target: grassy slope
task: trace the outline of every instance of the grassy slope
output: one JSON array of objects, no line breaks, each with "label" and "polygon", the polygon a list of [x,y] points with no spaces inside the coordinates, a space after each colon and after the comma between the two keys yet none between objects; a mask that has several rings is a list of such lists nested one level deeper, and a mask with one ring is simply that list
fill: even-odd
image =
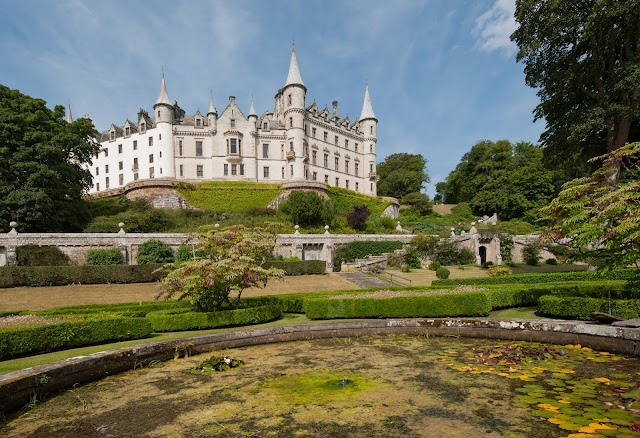
[{"label": "grassy slope", "polygon": [[251,182],[205,181],[197,185],[180,183],[175,186],[176,190],[191,205],[198,208],[219,212],[236,213],[244,212],[251,207],[264,208],[277,199],[282,191],[279,184],[275,184]]}]

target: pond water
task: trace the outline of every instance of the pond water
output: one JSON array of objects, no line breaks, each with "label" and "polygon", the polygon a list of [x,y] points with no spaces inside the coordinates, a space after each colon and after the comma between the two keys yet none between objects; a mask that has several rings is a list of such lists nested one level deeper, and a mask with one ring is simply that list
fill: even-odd
[{"label": "pond water", "polygon": [[639,436],[640,414],[640,360],[597,352],[578,346],[556,346],[531,343],[449,338],[421,338],[400,335],[306,341],[230,349],[213,353],[245,361],[245,366],[222,372],[195,372],[194,368],[208,358],[212,353],[160,363],[114,376],[65,392],[5,421],[2,436],[108,437],[168,436],[179,437],[266,437],[317,436],[321,437],[520,436],[533,437],[578,436]]}]

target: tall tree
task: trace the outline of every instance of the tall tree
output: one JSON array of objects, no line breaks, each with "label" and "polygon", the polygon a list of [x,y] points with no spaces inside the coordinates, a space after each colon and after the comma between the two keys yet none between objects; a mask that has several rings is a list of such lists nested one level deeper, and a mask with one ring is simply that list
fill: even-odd
[{"label": "tall tree", "polygon": [[475,145],[462,157],[461,161],[448,176],[446,181],[437,185],[439,193],[446,203],[468,202],[476,215],[491,214],[496,212],[504,219],[522,218],[530,220],[534,218],[538,209],[550,200],[554,192],[553,173],[544,167],[542,161],[542,149],[524,141],[513,145],[507,140],[494,141],[482,140]]},{"label": "tall tree", "polygon": [[[546,119],[547,128],[541,137],[548,163],[554,163],[564,170],[566,178],[587,175],[586,159],[619,149],[627,143],[640,140],[640,0],[516,0],[515,18],[519,26],[510,38],[520,47],[516,59],[525,64],[526,84],[537,89],[541,101],[534,113],[536,119]],[[610,167],[613,181],[619,176],[619,165]]]},{"label": "tall tree", "polygon": [[68,124],[64,119],[64,107],[57,105],[53,111],[47,108],[45,101],[28,96],[0,85],[0,230],[8,231],[9,221],[18,221],[20,231],[43,232],[81,231],[90,217],[81,196],[92,184],[91,174],[83,165],[90,163],[93,155],[100,150],[94,139],[97,133],[91,121],[86,119],[80,119]]},{"label": "tall tree", "polygon": [[378,188],[378,194],[382,196],[388,196],[395,197],[399,199],[410,193],[420,192],[424,184],[429,182],[430,178],[426,171],[426,166],[427,160],[420,154],[398,153],[387,156],[385,160],[377,165],[377,173],[379,177]]}]

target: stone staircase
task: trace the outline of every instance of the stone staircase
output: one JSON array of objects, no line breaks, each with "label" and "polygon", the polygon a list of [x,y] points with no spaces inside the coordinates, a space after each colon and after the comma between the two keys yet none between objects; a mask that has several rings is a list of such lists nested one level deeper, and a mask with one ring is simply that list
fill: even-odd
[{"label": "stone staircase", "polygon": [[336,274],[349,281],[355,284],[361,288],[380,288],[392,286],[393,285],[389,282],[370,275],[360,272],[341,272]]}]

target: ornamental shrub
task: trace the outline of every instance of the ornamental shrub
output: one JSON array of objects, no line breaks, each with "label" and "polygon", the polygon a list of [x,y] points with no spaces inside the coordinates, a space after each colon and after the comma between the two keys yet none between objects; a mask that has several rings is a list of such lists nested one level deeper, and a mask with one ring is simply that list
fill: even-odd
[{"label": "ornamental shrub", "polygon": [[502,234],[499,236],[500,248],[500,254],[503,262],[508,263],[512,261],[512,251],[514,245],[512,235],[508,234]]},{"label": "ornamental shrub", "polygon": [[487,271],[490,276],[494,277],[501,276],[505,276],[512,275],[512,271],[509,267],[505,266],[490,266]]},{"label": "ornamental shrub", "polygon": [[436,250],[435,259],[443,265],[472,264],[475,260],[475,255],[469,249],[460,247],[455,241],[447,239],[443,239],[436,245]]},{"label": "ornamental shrub", "polygon": [[549,258],[547,259],[546,259],[545,263],[549,265],[557,265],[557,259],[553,258]]},{"label": "ornamental shrub", "polygon": [[99,265],[93,266],[89,265],[77,266],[44,266],[38,267],[16,266],[8,266],[0,267],[0,288],[26,286],[54,286],[80,283],[85,284],[136,283],[159,281],[165,274],[157,271],[160,265],[151,264],[149,265]]},{"label": "ornamental shrub", "polygon": [[435,271],[441,267],[441,266],[440,262],[436,261],[435,261],[428,265],[428,269],[434,271]]},{"label": "ornamental shrub", "polygon": [[116,248],[112,248],[110,249],[97,249],[89,250],[86,255],[86,263],[89,265],[118,265],[123,263],[123,257],[120,251]]},{"label": "ornamental shrub", "polygon": [[329,212],[334,211],[331,201],[325,200],[315,192],[308,191],[294,190],[289,196],[286,201],[281,204],[281,211],[290,216],[292,221],[297,224],[303,226],[324,225],[334,221]]},{"label": "ornamental shrub", "polygon": [[51,246],[25,245],[16,247],[16,257],[18,266],[68,266],[70,261],[68,256],[61,251],[58,247]]},{"label": "ornamental shrub", "polygon": [[139,265],[149,264],[157,264],[172,263],[174,260],[174,256],[170,246],[156,239],[152,239],[145,242],[139,246],[136,260]]},{"label": "ornamental shrub", "polygon": [[366,223],[370,215],[370,211],[366,205],[355,205],[352,212],[346,218],[348,223],[350,227],[358,231],[364,231],[368,225]]},{"label": "ornamental shrub", "polygon": [[538,265],[540,256],[540,252],[541,248],[538,242],[531,242],[523,247],[523,257],[527,265],[536,266]]},{"label": "ornamental shrub", "polygon": [[450,272],[447,268],[443,267],[439,267],[441,268],[436,269],[436,277],[439,279],[446,279],[449,277],[450,273]]}]

